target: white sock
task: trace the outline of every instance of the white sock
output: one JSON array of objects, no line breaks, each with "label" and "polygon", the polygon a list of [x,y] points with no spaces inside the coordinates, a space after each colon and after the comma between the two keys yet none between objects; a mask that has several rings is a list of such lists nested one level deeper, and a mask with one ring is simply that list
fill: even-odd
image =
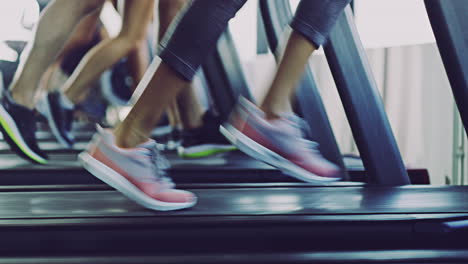
[{"label": "white sock", "polygon": [[75,108],[75,105],[70,101],[71,100],[67,98],[64,93],[60,93],[60,102],[62,106],[66,109],[67,109],[71,110]]}]

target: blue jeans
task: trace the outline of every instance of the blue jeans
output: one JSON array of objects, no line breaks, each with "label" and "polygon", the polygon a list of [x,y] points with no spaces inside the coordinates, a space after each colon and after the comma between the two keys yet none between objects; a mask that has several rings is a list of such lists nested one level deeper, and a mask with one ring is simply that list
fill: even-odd
[{"label": "blue jeans", "polygon": [[[218,40],[221,35],[226,29],[231,18],[233,18],[241,7],[245,4],[247,0],[194,0],[179,19],[178,23],[174,23],[175,27],[168,36],[161,44],[162,49],[159,55],[163,61],[179,74],[183,78],[188,81],[192,80],[197,70],[204,61],[215,49]],[[346,6],[352,0],[302,0],[298,7],[294,18],[290,26],[297,32],[301,34],[317,47],[323,45],[326,41],[330,32],[338,17]]]}]

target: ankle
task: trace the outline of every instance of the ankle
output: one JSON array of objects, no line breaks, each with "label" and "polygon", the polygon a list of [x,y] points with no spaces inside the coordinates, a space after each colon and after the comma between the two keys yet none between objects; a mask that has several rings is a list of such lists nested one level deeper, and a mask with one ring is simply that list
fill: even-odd
[{"label": "ankle", "polygon": [[266,120],[267,119],[278,119],[282,117],[294,114],[291,104],[288,102],[267,100],[261,105],[260,109],[264,112]]},{"label": "ankle", "polygon": [[31,110],[34,109],[34,101],[32,97],[28,97],[23,94],[25,93],[11,91],[10,93],[11,97],[15,103],[25,107]]},{"label": "ankle", "polygon": [[123,123],[115,129],[114,133],[115,139],[115,143],[118,147],[123,148],[134,148],[141,144],[146,142],[149,138],[144,132],[140,132],[138,129],[133,126],[128,126]]},{"label": "ankle", "polygon": [[264,118],[267,120],[273,120],[281,118],[281,115],[277,112],[270,108],[261,106],[260,110],[264,113]]}]

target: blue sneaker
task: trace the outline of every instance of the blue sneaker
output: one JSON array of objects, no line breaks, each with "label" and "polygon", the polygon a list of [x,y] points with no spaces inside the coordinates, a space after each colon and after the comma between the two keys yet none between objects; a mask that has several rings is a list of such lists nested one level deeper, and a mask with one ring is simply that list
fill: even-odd
[{"label": "blue sneaker", "polygon": [[42,113],[46,118],[53,135],[61,145],[67,148],[72,148],[75,142],[74,136],[72,132],[72,128],[74,117],[74,109],[69,109],[63,106],[61,103],[60,97],[63,96],[57,91],[51,92],[45,95],[42,100],[38,103],[37,107],[38,111]]}]

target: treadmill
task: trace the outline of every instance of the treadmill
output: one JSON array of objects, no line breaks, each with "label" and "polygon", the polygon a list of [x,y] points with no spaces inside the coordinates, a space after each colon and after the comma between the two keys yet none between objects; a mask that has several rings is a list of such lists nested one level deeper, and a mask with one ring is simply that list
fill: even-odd
[{"label": "treadmill", "polygon": [[[156,212],[145,210],[114,191],[86,191],[49,192],[42,190],[17,191],[13,188],[0,192],[0,251],[6,263],[21,256],[17,263],[27,263],[24,259],[37,263],[44,263],[46,259],[62,263],[140,263],[380,263],[466,263],[468,244],[464,242],[468,233],[468,188],[462,186],[442,187],[418,186],[404,186],[409,180],[404,168],[395,167],[401,174],[393,175],[374,167],[380,158],[369,158],[365,165],[374,186],[350,187],[244,188],[210,189],[192,189],[199,197],[199,204],[190,210],[171,212]],[[341,59],[359,58],[356,74],[361,74],[365,59],[358,41],[345,45],[359,52],[358,56],[334,42],[341,36],[356,36],[351,11],[348,7],[340,17],[328,47],[327,56],[336,56],[332,72],[347,65]],[[361,139],[370,145],[371,135],[363,134]],[[370,86],[350,91],[358,94]],[[351,55],[342,57],[340,52],[350,52]],[[399,159],[388,159],[397,164]],[[356,111],[356,117],[361,117],[361,113]],[[454,10],[464,11],[462,7]],[[449,4],[463,3],[454,1]],[[380,119],[379,124],[386,123]]]},{"label": "treadmill", "polygon": [[[39,185],[73,185],[96,184],[102,183],[87,172],[77,161],[77,156],[86,146],[93,133],[94,129],[89,127],[77,128],[77,145],[72,149],[65,149],[59,145],[43,123],[39,123],[40,127],[38,134],[39,144],[49,155],[51,159],[50,165],[45,166],[35,165],[18,157],[9,148],[6,142],[0,142],[0,169],[0,185],[22,185],[26,184]],[[201,160],[188,160],[179,158],[175,153],[168,153],[168,158],[172,161],[173,167],[171,174],[175,181],[182,184],[203,183],[251,183],[300,182],[280,173],[271,166],[255,160],[237,151],[236,152]],[[240,94],[249,98],[249,91],[229,32],[225,32],[219,42],[216,51],[203,66],[205,89],[215,110],[222,118],[226,119]]]},{"label": "treadmill", "polygon": [[448,1],[432,0],[425,0],[426,9],[438,44],[441,55],[452,89],[466,132],[468,128],[468,52],[467,48],[468,38],[468,29],[466,21],[466,15],[468,12],[468,7],[465,1],[459,0]]},{"label": "treadmill", "polygon": [[25,192],[5,191],[0,193],[0,246],[1,256],[79,256],[112,255],[121,256],[205,254],[241,254],[310,253],[328,251],[467,250],[468,244],[463,242],[467,234],[468,205],[465,201],[468,197],[465,187],[409,187],[345,187],[209,189],[193,189],[199,198],[199,204],[192,209],[173,212],[155,212],[143,209],[115,191],[73,191],[55,192],[33,191]]},{"label": "treadmill", "polygon": [[351,252],[335,251],[330,251],[315,253],[287,253],[265,254],[217,254],[203,255],[195,254],[173,255],[130,256],[92,256],[70,257],[21,257],[1,258],[2,263],[7,264],[28,264],[32,263],[39,264],[47,263],[74,264],[78,263],[83,264],[112,264],[116,263],[123,264],[161,263],[182,264],[190,263],[198,264],[202,263],[207,264],[217,264],[221,262],[231,264],[261,264],[265,263],[278,264],[303,264],[307,263],[326,264],[337,264],[360,263],[364,264],[375,263],[392,263],[421,264],[431,263],[436,264],[459,263],[466,263],[467,259],[466,252],[458,250],[440,250],[436,251],[422,250],[406,250],[402,251],[355,251]]},{"label": "treadmill", "polygon": [[[75,185],[73,189],[80,185],[86,185],[103,184],[88,173],[77,161],[77,156],[86,146],[94,130],[93,127],[85,126],[76,128],[78,142],[74,149],[64,149],[57,143],[45,125],[41,124],[41,130],[38,134],[40,146],[44,148],[51,157],[51,163],[46,166],[34,165],[18,157],[10,151],[8,146],[3,142],[0,164],[0,185]],[[222,184],[244,186],[263,184],[275,187],[279,182],[284,184],[280,186],[293,186],[303,184],[299,181],[283,174],[271,166],[253,159],[240,152],[237,151],[206,159],[182,159],[172,152],[166,153],[173,166],[170,172],[173,180],[183,186],[202,184]],[[203,67],[205,90],[208,95],[211,106],[222,118],[226,119],[240,95],[252,99],[230,32],[226,31],[223,35],[217,45],[217,50],[205,63]],[[353,181],[350,185],[355,185],[355,182],[365,182],[366,178],[361,160],[348,159],[345,166],[340,154],[340,162],[342,168],[346,167],[349,172],[344,177]],[[430,179],[426,170],[416,170],[411,172],[412,184],[428,184]],[[333,155],[337,155],[333,149],[338,148],[328,123],[329,132],[323,134],[334,144],[327,144],[320,141],[325,154],[331,151]],[[304,105],[311,97],[301,95]],[[315,115],[306,115],[310,123],[315,119]],[[310,86],[305,84],[303,90],[307,90]],[[321,115],[326,113],[321,109]],[[316,111],[302,111],[307,113]],[[316,128],[316,132],[322,131]],[[316,97],[316,101],[321,98]],[[89,187],[93,189],[97,186]]]},{"label": "treadmill", "polygon": [[[197,183],[273,183],[278,182],[299,184],[299,181],[284,175],[269,165],[256,161],[239,152],[233,152],[223,156],[199,160],[189,160],[181,159],[172,152],[167,155],[173,164],[171,174],[175,181],[182,184]],[[0,165],[3,169],[3,173],[14,176],[0,178],[0,185],[43,184],[47,185],[56,184],[88,184],[101,183],[86,172],[76,160],[76,155],[87,145],[86,138],[90,137],[89,133],[81,137],[86,140],[78,143],[77,148],[72,150],[56,149],[59,145],[54,142],[49,141],[51,135],[45,136],[44,140],[41,144],[50,153],[53,160],[52,166],[36,166],[22,160],[13,155],[6,155]],[[206,89],[212,105],[222,118],[226,119],[240,95],[252,99],[251,94],[244,76],[236,50],[229,31],[227,31],[221,38],[217,46],[217,52],[212,55],[203,66],[205,80],[207,85]],[[311,138],[319,142],[325,157],[339,165],[344,171],[343,179],[355,182],[366,182],[367,178],[362,162],[356,159],[348,159],[344,161],[340,153],[310,70],[309,68],[298,93],[299,113],[312,125]],[[264,23],[268,34],[271,48],[275,51],[279,35],[287,24],[287,14],[280,16],[274,11],[267,10]],[[411,184],[429,184],[429,176],[426,170],[410,170]],[[379,149],[373,152],[378,153]]]}]

